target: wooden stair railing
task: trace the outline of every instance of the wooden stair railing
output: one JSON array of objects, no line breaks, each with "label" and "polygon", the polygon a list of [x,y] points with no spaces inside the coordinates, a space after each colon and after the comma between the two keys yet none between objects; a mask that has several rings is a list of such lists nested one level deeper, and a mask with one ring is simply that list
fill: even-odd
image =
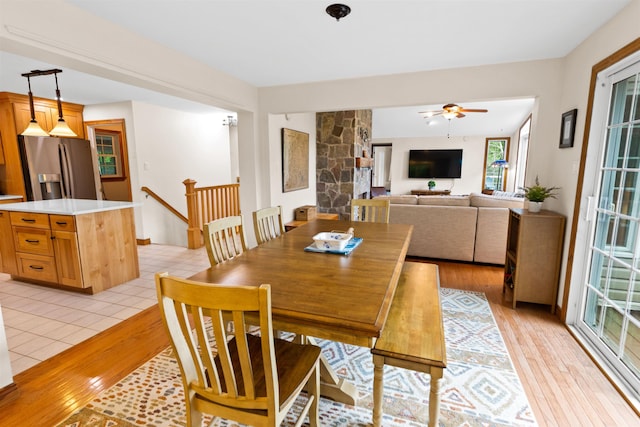
[{"label": "wooden stair railing", "polygon": [[202,232],[204,224],[219,218],[241,214],[240,209],[239,183],[196,188],[196,181],[191,179],[186,179],[183,183],[186,188],[186,193],[188,224],[187,236],[188,238],[188,248],[194,249],[204,246]]}]

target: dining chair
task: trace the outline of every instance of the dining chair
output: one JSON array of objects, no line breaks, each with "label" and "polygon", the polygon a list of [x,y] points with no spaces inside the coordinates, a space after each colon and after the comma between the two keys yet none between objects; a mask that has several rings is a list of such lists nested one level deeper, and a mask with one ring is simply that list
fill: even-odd
[{"label": "dining chair", "polygon": [[247,250],[244,235],[242,215],[237,215],[218,219],[205,224],[203,228],[205,244],[211,266],[234,258]]},{"label": "dining chair", "polygon": [[282,235],[285,231],[282,216],[282,210],[281,206],[276,206],[274,207],[267,207],[253,212],[253,218],[255,234],[258,244],[262,244],[266,242]]},{"label": "dining chair", "polygon": [[[307,398],[299,412],[298,427],[309,415],[309,426],[319,426],[319,370],[320,348],[314,345],[296,343],[275,338],[273,333],[271,309],[271,289],[269,285],[247,286],[208,284],[170,276],[166,273],[157,273],[155,277],[160,311],[180,367],[186,404],[187,427],[200,426],[205,413],[253,426],[279,426],[306,385]],[[245,318],[250,317],[259,328],[259,333],[228,334],[224,327],[223,312],[231,314],[236,324],[246,326]],[[236,330],[244,331],[244,327]]]},{"label": "dining chair", "polygon": [[352,199],[351,204],[351,221],[377,222],[384,223],[388,223],[389,219],[390,203],[389,199]]}]

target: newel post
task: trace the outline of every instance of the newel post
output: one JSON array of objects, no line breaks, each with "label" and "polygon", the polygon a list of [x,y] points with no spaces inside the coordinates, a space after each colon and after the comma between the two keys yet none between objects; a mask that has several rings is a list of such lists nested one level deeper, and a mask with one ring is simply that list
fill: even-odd
[{"label": "newel post", "polygon": [[197,203],[195,189],[196,180],[187,179],[183,181],[187,191],[185,192],[187,207],[188,227],[187,231],[188,245],[188,249],[195,249],[202,246],[201,233],[197,218]]}]

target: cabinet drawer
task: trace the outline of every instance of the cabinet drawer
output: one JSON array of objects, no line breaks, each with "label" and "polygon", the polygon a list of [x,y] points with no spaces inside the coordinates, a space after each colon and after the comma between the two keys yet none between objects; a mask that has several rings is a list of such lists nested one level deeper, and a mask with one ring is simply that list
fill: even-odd
[{"label": "cabinet drawer", "polygon": [[29,227],[13,227],[14,240],[16,252],[53,256],[53,247],[51,239],[51,231],[47,229],[41,229]]},{"label": "cabinet drawer", "polygon": [[74,216],[68,215],[56,215],[53,214],[49,215],[51,230],[56,231],[76,231]]},{"label": "cabinet drawer", "polygon": [[19,276],[36,280],[55,283],[58,281],[55,261],[53,257],[49,256],[45,256],[25,254],[18,253],[17,255]]},{"label": "cabinet drawer", "polygon": [[18,212],[10,212],[11,224],[14,226],[26,226],[30,227],[48,229],[50,228],[49,221],[49,215],[47,214],[32,213]]}]

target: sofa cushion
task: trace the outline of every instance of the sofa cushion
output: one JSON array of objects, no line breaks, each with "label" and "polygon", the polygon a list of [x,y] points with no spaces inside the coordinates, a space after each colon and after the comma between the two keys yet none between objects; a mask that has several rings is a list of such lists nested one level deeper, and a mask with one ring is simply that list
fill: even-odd
[{"label": "sofa cushion", "polygon": [[472,193],[470,196],[470,205],[477,207],[492,207],[515,208],[523,208],[525,199],[517,197],[494,197],[490,195],[481,194],[477,193]]},{"label": "sofa cushion", "polygon": [[394,204],[390,208],[390,223],[415,225],[407,254],[412,256],[467,261],[473,261],[476,229],[477,213],[478,209],[471,207],[449,206],[415,206]]},{"label": "sofa cushion", "polygon": [[419,196],[417,205],[425,205],[448,206],[470,206],[470,201],[469,196]]},{"label": "sofa cushion", "polygon": [[479,207],[478,209],[474,255],[474,262],[496,264],[504,264],[505,258],[508,229],[509,215],[509,210],[504,208]]},{"label": "sofa cushion", "polygon": [[418,195],[387,195],[385,196],[378,196],[373,199],[389,199],[391,204],[399,204],[416,205],[418,202]]}]

